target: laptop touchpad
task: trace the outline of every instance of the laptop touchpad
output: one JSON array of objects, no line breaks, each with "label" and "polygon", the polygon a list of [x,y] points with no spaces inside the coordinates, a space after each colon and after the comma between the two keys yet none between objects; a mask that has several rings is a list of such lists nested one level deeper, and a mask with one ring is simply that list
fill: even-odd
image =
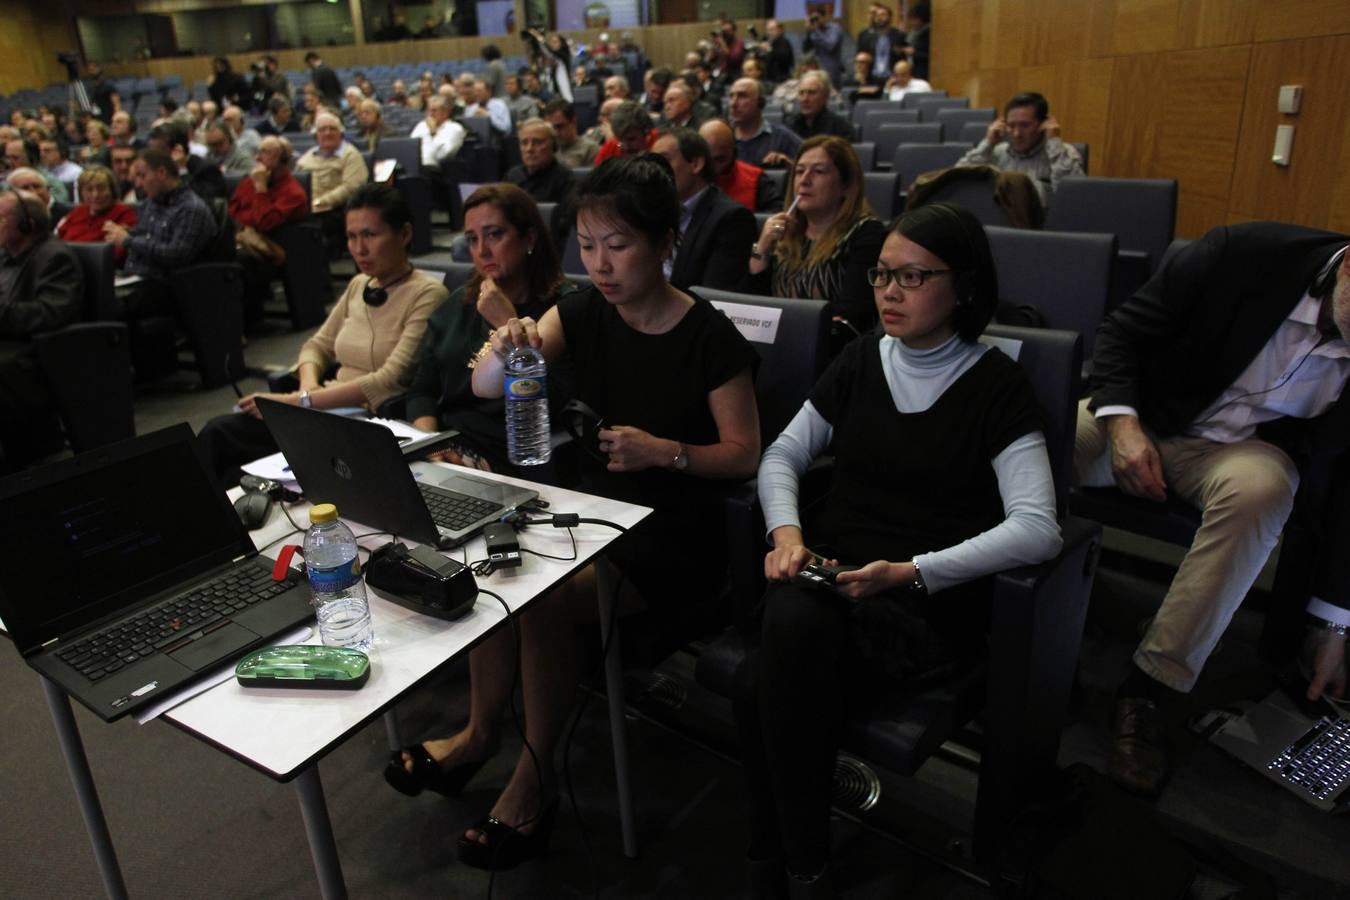
[{"label": "laptop touchpad", "polygon": [[170,654],[172,658],[195,671],[216,664],[230,660],[231,653],[245,648],[258,639],[257,634],[234,623],[228,623]]}]

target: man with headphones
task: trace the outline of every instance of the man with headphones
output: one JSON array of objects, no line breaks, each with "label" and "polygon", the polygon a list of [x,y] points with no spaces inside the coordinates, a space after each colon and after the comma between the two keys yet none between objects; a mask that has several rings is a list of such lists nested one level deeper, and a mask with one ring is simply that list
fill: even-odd
[{"label": "man with headphones", "polygon": [[1161,713],[1193,688],[1204,665],[1283,532],[1280,573],[1262,642],[1262,654],[1277,662],[1290,660],[1306,623],[1303,663],[1309,699],[1346,693],[1345,635],[1350,618],[1350,397],[1350,237],[1268,221],[1217,228],[1176,254],[1145,286],[1108,316],[1097,333],[1090,398],[1080,407],[1075,462],[1081,485],[1116,486],[1128,494],[1159,503],[1174,495],[1203,510],[1202,523],[1118,690],[1110,777],[1138,793],[1157,793],[1170,770]]},{"label": "man with headphones", "polygon": [[763,113],[767,100],[760,82],[750,78],[741,78],[732,84],[728,101],[728,117],[734,131],[739,161],[762,168],[790,166],[803,140],[795,132],[780,124],[771,124],[764,119]]},{"label": "man with headphones", "polygon": [[51,234],[52,224],[46,205],[34,195],[6,189],[0,192],[0,448],[5,456],[0,462],[0,471],[11,471],[60,446],[59,427],[50,411],[50,400],[32,353],[30,338],[35,334],[61,328],[80,319],[84,287],[82,267],[69,247]]},{"label": "man with headphones", "polygon": [[1061,126],[1050,113],[1048,102],[1044,96],[1035,92],[1023,92],[1012,97],[1005,106],[1003,116],[990,123],[985,138],[961,158],[958,165],[991,165],[1001,170],[1020,172],[1029,176],[1035,184],[1043,202],[1048,206],[1060,180],[1066,177],[1085,175],[1082,160],[1076,148],[1061,139]]}]

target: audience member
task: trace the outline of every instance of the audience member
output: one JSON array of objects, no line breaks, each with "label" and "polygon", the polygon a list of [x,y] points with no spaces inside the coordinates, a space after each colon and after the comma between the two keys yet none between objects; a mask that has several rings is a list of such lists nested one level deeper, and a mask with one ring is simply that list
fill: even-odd
[{"label": "audience member", "polygon": [[874,75],[872,57],[870,53],[861,51],[855,54],[852,71],[843,83],[843,87],[854,89],[854,100],[863,99],[875,99],[880,97],[884,78]]},{"label": "audience member", "polygon": [[521,79],[519,75],[508,75],[506,79],[506,103],[510,113],[512,121],[517,124],[531,118],[539,117],[542,106],[538,98],[523,92],[521,86]]},{"label": "audience member", "polygon": [[270,286],[285,258],[284,251],[274,238],[275,232],[284,225],[305,218],[309,212],[309,201],[303,187],[290,171],[293,149],[284,137],[268,136],[262,140],[247,178],[240,181],[229,201],[228,212],[236,227],[237,258],[243,268],[245,287],[245,325],[252,326],[261,320],[265,303],[270,294]]},{"label": "audience member", "polygon": [[663,112],[660,122],[664,127],[671,128],[677,127],[697,129],[703,120],[695,115],[694,106],[694,97],[688,84],[683,79],[674,79],[666,89],[663,102]]},{"label": "audience member", "polygon": [[916,93],[932,92],[932,87],[928,81],[914,77],[912,73],[912,63],[902,59],[894,64],[892,76],[887,80],[884,90],[887,97],[890,101],[900,102],[907,94]]},{"label": "audience member", "polygon": [[344,139],[341,123],[335,114],[323,112],[318,114],[316,132],[317,144],[301,156],[296,164],[298,170],[310,173],[311,212],[317,217],[331,245],[339,244],[345,219],[344,209],[350,197],[369,180],[369,171],[360,152]]},{"label": "audience member", "polygon": [[[502,399],[481,400],[472,393],[471,371],[488,345],[490,335],[512,318],[538,320],[561,298],[577,290],[563,278],[559,257],[536,203],[523,190],[503,183],[480,186],[465,200],[465,235],[474,265],[474,274],[430,315],[407,398],[406,414],[414,426],[425,431],[453,429],[459,432],[452,449],[436,456],[444,461],[497,471],[513,471],[507,460],[504,407]],[[571,396],[557,366],[549,370],[549,404],[559,406]],[[403,767],[395,763],[395,780]]]},{"label": "audience member", "polygon": [[401,79],[395,79],[391,86],[391,90],[386,102],[390,105],[397,106],[407,106],[409,98],[407,90],[406,83]]},{"label": "audience member", "polygon": [[278,60],[274,56],[266,55],[253,65],[254,76],[252,84],[253,109],[258,112],[271,110],[271,101],[277,96],[289,101],[291,94],[289,83],[279,68]]},{"label": "audience member", "polygon": [[925,1],[909,7],[906,14],[908,46],[905,51],[912,64],[915,77],[922,79],[929,79],[929,59],[931,32],[930,20],[931,16],[929,4]]},{"label": "audience member", "polygon": [[466,106],[465,117],[488,117],[494,136],[500,140],[511,133],[512,121],[509,108],[504,100],[491,96],[489,86],[481,79],[474,79],[472,83],[472,103]]},{"label": "audience member", "polygon": [[719,119],[707,121],[698,131],[709,146],[712,169],[718,187],[730,198],[753,212],[769,211],[782,208],[782,192],[773,179],[765,175],[763,168],[739,160],[737,146],[731,126]]},{"label": "audience member", "polygon": [[990,123],[984,139],[961,158],[959,165],[991,165],[1000,169],[1020,172],[1030,177],[1036,185],[1044,204],[1048,207],[1060,180],[1066,176],[1084,175],[1081,158],[1076,148],[1064,142],[1060,136],[1061,126],[1049,112],[1048,101],[1040,93],[1026,92],[1017,94],[1005,104],[1004,116]]},{"label": "audience member", "polygon": [[229,127],[233,143],[240,148],[242,152],[252,157],[255,153],[261,141],[261,136],[257,130],[245,127],[244,115],[240,107],[232,106],[225,109],[221,114],[220,118],[223,123]]},{"label": "audience member", "polygon": [[481,58],[486,62],[482,70],[481,80],[486,84],[488,91],[487,96],[504,101],[506,94],[505,82],[507,73],[500,49],[494,44],[490,43],[483,46],[480,51]]},{"label": "audience member", "polygon": [[301,129],[299,124],[293,119],[293,109],[289,98],[279,95],[274,95],[268,102],[268,114],[256,129],[260,136],[273,135],[281,135],[289,133],[299,133]]},{"label": "audience member", "polygon": [[86,143],[79,156],[81,164],[98,163],[108,158],[108,153],[111,142],[111,132],[109,126],[99,119],[91,117],[85,125],[85,131]]},{"label": "audience member", "polygon": [[228,191],[224,176],[218,167],[190,153],[186,127],[175,121],[153,127],[147,139],[147,149],[157,149],[170,155],[179,167],[179,174],[184,184],[205,200],[227,199]]},{"label": "audience member", "polygon": [[[607,423],[598,433],[598,459],[583,458],[582,490],[651,506],[655,511],[607,554],[645,599],[648,619],[666,634],[678,633],[690,610],[691,579],[649,560],[694,533],[701,535],[701,565],[718,571],[724,541],[714,532],[726,488],[752,472],[759,450],[757,414],[751,382],[754,353],[727,318],[664,281],[662,263],[674,244],[681,210],[665,159],[645,154],[600,165],[580,187],[578,223],[583,260],[597,287],[563,298],[539,320],[513,318],[492,333],[492,351],[478,362],[472,375],[474,393],[485,398],[502,396],[502,359],[510,345],[538,345],[550,365],[566,357],[576,364],[577,396]],[[572,639],[573,622],[594,604],[592,577],[588,572],[524,614],[521,625],[526,736],[533,753],[521,753],[509,781],[486,819],[467,831],[458,843],[461,862],[481,868],[509,868],[544,851],[557,810],[559,786],[554,756],[575,696],[578,649]],[[385,776],[405,794],[428,788],[454,795],[495,751],[501,714],[511,690],[516,650],[506,631],[476,646],[471,660],[473,698],[468,726],[449,739],[413,745],[392,759]],[[682,371],[681,379],[633,379],[634,371]]]},{"label": "audience member", "polygon": [[558,149],[556,153],[559,162],[572,168],[590,166],[599,150],[599,145],[592,141],[578,137],[575,108],[571,102],[560,98],[549,101],[543,108],[543,117],[554,129],[558,139]]},{"label": "audience member", "polygon": [[13,471],[60,445],[58,427],[51,412],[52,402],[32,351],[31,336],[70,325],[80,318],[84,296],[82,267],[72,251],[52,233],[52,222],[45,202],[26,193],[7,190],[0,192],[0,449],[3,453],[0,469]]},{"label": "audience member", "polygon": [[135,118],[128,111],[120,110],[113,114],[110,126],[110,136],[112,145],[125,145],[134,147],[138,149],[144,149],[146,143],[136,135],[137,125]]},{"label": "audience member", "polygon": [[844,72],[842,58],[842,52],[845,34],[838,22],[816,11],[812,11],[808,18],[808,29],[802,41],[803,50],[813,53],[821,69],[829,76],[831,83],[837,84],[841,82]]},{"label": "audience member", "polygon": [[82,170],[80,166],[69,161],[67,145],[63,136],[54,135],[39,141],[39,158],[44,171],[63,183],[73,182],[77,180]]},{"label": "audience member", "polygon": [[332,69],[325,65],[317,52],[311,51],[304,56],[305,65],[311,69],[311,83],[319,93],[324,104],[336,109],[340,106],[342,94],[342,86],[336,74]]},{"label": "audience member", "polygon": [[253,169],[253,160],[242,147],[235,143],[232,129],[226,122],[218,120],[206,130],[206,144],[208,151],[206,163],[217,168],[224,176],[246,175]]},{"label": "audience member", "polygon": [[[977,341],[999,302],[994,260],[981,224],[965,210],[939,204],[910,211],[887,236],[869,276],[882,329],[852,343],[830,366],[783,434],[767,450],[759,468],[758,488],[773,549],[765,556],[764,575],[771,583],[748,634],[752,653],[736,711],[751,802],[749,864],[760,897],[834,897],[830,833],[832,778],[847,708],[918,688],[942,673],[969,671],[985,655],[994,573],[1052,558],[1062,546],[1053,481],[1037,400],[1023,370],[1000,351]],[[828,453],[833,459],[832,490],[807,517],[798,497],[801,478],[813,461]],[[811,561],[862,566],[839,574],[832,588],[805,585],[794,578]]]},{"label": "audience member", "polygon": [[358,105],[356,114],[357,124],[355,136],[366,152],[377,152],[380,141],[385,137],[394,136],[395,132],[383,119],[381,106],[377,101],[370,99],[362,99]]},{"label": "audience member", "polygon": [[626,78],[622,76],[615,75],[605,79],[603,86],[603,97],[606,99],[628,99],[630,95],[630,88]]},{"label": "audience member", "polygon": [[669,68],[660,67],[647,70],[643,75],[644,95],[642,101],[643,106],[650,114],[659,115],[663,113],[665,91],[674,78],[674,74]]},{"label": "audience member", "polygon": [[555,157],[557,140],[552,126],[542,119],[531,119],[521,123],[517,132],[520,154],[522,162],[508,171],[504,178],[505,182],[521,187],[536,203],[565,203],[576,187],[569,168],[559,163]]},{"label": "audience member", "polygon": [[835,135],[820,135],[804,141],[791,171],[784,201],[786,210],[769,217],[751,254],[748,283],[752,293],[826,300],[831,315],[849,323],[836,331],[835,347],[848,340],[851,334],[868,332],[876,322],[876,310],[868,300],[868,268],[875,263],[885,234],[885,225],[875,217],[866,200],[861,165],[851,144]]},{"label": "audience member", "polygon": [[849,120],[827,108],[828,101],[832,91],[832,87],[829,77],[822,71],[808,71],[799,78],[797,93],[799,103],[797,112],[790,115],[785,119],[785,125],[803,139],[824,135],[834,135],[850,142],[853,138],[853,127]]},{"label": "audience member", "polygon": [[733,82],[729,95],[729,120],[734,129],[738,159],[749,165],[764,167],[783,167],[791,164],[803,139],[784,125],[768,122],[762,114],[766,103],[762,84],[746,77]]},{"label": "audience member", "polygon": [[752,80],[758,84],[766,97],[774,85],[766,80],[763,63],[754,55],[747,57],[742,66],[742,77]]},{"label": "audience member", "polygon": [[[59,221],[56,233],[61,240],[69,242],[104,242],[107,238],[104,222],[113,222],[129,230],[135,227],[137,220],[136,208],[119,201],[117,180],[111,170],[100,165],[93,164],[81,172],[77,183],[81,203]],[[125,259],[125,247],[117,247],[114,255],[119,266]]]},{"label": "audience member", "polygon": [[615,136],[602,145],[594,160],[594,165],[598,165],[611,157],[637,155],[649,149],[657,134],[645,109],[635,101],[623,101],[611,116],[611,128]]},{"label": "audience member", "polygon": [[139,152],[130,146],[118,146],[109,149],[109,167],[112,171],[116,179],[116,196],[120,201],[129,205],[134,205],[140,201],[132,171],[133,164],[139,156]]},{"label": "audience member", "polygon": [[327,111],[337,115],[341,104],[335,104],[330,107],[326,106],[317,87],[307,83],[301,87],[301,116],[299,128],[302,132],[314,132],[316,125],[316,119],[319,113]]},{"label": "audience member", "polygon": [[1109,776],[1125,788],[1148,795],[1159,791],[1170,770],[1164,720],[1182,695],[1192,691],[1211,652],[1284,531],[1281,566],[1299,560],[1276,601],[1307,606],[1309,633],[1305,651],[1311,674],[1307,697],[1345,696],[1345,629],[1350,623],[1350,593],[1345,550],[1350,544],[1350,325],[1350,262],[1345,235],[1267,222],[1218,227],[1180,252],[1129,300],[1107,316],[1097,334],[1090,398],[1080,406],[1075,461],[1080,484],[1115,485],[1127,494],[1162,503],[1170,492],[1203,510],[1201,525],[1161,605],[1143,635],[1117,696]]},{"label": "audience member", "polygon": [[410,136],[421,141],[421,161],[424,169],[439,169],[445,161],[454,158],[464,143],[466,132],[465,127],[450,119],[449,106],[445,98],[438,95],[428,99],[426,118],[414,127]]},{"label": "audience member", "polygon": [[586,131],[583,137],[597,146],[603,146],[605,142],[614,137],[612,130],[612,115],[625,101],[618,98],[611,98],[603,101],[599,108],[596,125]]},{"label": "audience member", "polygon": [[[5,159],[11,178],[21,170],[30,170],[45,184],[44,197],[50,209],[51,203],[66,203],[70,201],[69,192],[64,183],[49,173],[43,171],[40,167],[40,155],[37,143],[26,139],[14,139],[5,143]],[[16,187],[16,189],[27,190],[27,187]]]},{"label": "audience member", "polygon": [[871,75],[878,84],[888,78],[895,63],[905,58],[904,51],[908,44],[906,34],[893,26],[893,12],[888,6],[874,2],[869,11],[869,27],[858,34],[856,48],[858,52],[870,54],[872,66]]},{"label": "audience member", "polygon": [[767,55],[765,77],[771,82],[777,84],[789,79],[794,69],[795,55],[792,45],[786,38],[782,24],[777,19],[768,19],[765,30],[767,39],[763,45]]},{"label": "audience member", "polygon": [[[240,412],[215,418],[199,434],[201,445],[223,485],[238,482],[240,464],[277,450],[256,402],[261,397],[307,408],[327,409],[359,406],[372,411],[406,391],[428,317],[448,296],[441,281],[415,269],[407,257],[412,235],[411,213],[406,202],[392,186],[366,183],[351,195],[346,208],[345,231],[348,248],[358,270],[320,328],[302,347],[295,367],[299,388],[287,393],[257,393],[243,398],[238,405]],[[336,365],[336,376],[325,382],[324,373]]]},{"label": "audience member", "polygon": [[746,248],[755,242],[756,224],[752,212],[722,192],[715,183],[716,175],[708,142],[692,129],[678,128],[663,130],[650,149],[670,163],[681,208],[678,243],[672,257],[665,262],[666,277],[674,287],[685,290],[697,285],[733,290],[744,277]]},{"label": "audience member", "polygon": [[228,58],[219,55],[212,61],[213,72],[208,85],[208,94],[219,110],[229,105],[237,106],[249,101],[251,92],[251,87],[248,79],[243,75],[234,71]]}]

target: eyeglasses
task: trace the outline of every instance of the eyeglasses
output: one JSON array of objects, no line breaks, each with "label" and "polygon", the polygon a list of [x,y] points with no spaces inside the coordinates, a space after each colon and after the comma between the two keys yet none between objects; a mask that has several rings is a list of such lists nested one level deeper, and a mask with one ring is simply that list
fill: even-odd
[{"label": "eyeglasses", "polygon": [[895,269],[891,269],[883,267],[872,267],[867,270],[868,281],[875,288],[883,288],[889,285],[893,279],[903,288],[919,288],[932,276],[951,273],[951,269],[942,269],[938,270],[913,267],[906,267]]}]

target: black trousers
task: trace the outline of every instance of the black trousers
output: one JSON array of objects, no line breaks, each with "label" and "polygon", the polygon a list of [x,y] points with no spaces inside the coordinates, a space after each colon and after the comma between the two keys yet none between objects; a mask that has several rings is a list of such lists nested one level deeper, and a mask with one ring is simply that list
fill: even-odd
[{"label": "black trousers", "polygon": [[279,448],[263,420],[241,413],[232,413],[211,419],[198,435],[199,443],[207,457],[208,464],[219,480],[222,487],[229,488],[238,484],[241,473],[240,466],[257,458],[276,452]]},{"label": "black trousers", "polygon": [[61,447],[62,439],[59,421],[51,408],[51,400],[46,382],[39,368],[32,346],[26,341],[0,341],[0,473],[12,472]]}]

